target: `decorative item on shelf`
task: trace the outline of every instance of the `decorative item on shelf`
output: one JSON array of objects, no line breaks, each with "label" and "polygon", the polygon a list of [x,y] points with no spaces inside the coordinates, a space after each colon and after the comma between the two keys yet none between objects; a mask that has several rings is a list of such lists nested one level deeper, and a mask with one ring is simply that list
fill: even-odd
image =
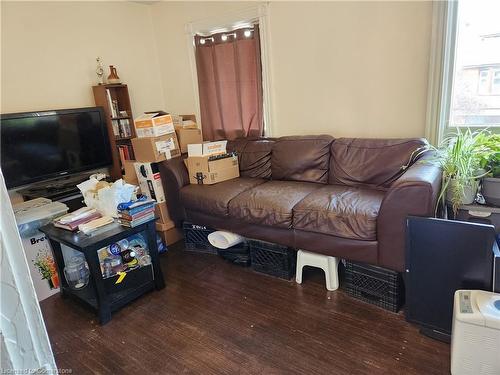
[{"label": "decorative item on shelf", "polygon": [[112,65],[109,66],[110,70],[110,73],[107,79],[109,84],[120,84],[120,79],[118,75],[117,76],[117,71],[115,67]]},{"label": "decorative item on shelf", "polygon": [[96,72],[98,79],[98,85],[103,85],[104,83],[103,74],[104,76],[104,70],[102,65],[102,61],[100,57],[98,57],[96,58],[97,64]]}]

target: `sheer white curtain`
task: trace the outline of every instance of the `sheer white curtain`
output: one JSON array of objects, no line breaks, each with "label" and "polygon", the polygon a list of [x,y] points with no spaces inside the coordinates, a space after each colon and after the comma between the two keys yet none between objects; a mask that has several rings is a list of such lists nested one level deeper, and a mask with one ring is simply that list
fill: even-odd
[{"label": "sheer white curtain", "polygon": [[449,114],[455,52],[456,31],[456,27],[458,3],[454,1],[433,1],[433,11],[431,47],[429,69],[428,92],[426,124],[425,136],[432,144],[437,145],[443,137]]}]

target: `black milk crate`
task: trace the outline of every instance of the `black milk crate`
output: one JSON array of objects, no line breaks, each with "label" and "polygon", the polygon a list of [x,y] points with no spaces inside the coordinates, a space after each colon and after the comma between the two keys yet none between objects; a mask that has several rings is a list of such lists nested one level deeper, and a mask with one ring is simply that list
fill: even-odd
[{"label": "black milk crate", "polygon": [[208,235],[217,230],[206,226],[193,224],[188,222],[184,222],[183,225],[185,244],[185,249],[188,251],[213,254],[218,254],[217,249],[210,244],[208,240]]},{"label": "black milk crate", "polygon": [[393,312],[397,312],[404,304],[404,284],[401,274],[395,271],[360,263],[356,263],[348,261],[343,261],[345,267],[344,282],[343,286],[349,295],[372,304]]},{"label": "black milk crate", "polygon": [[245,242],[240,244],[235,245],[227,249],[218,249],[218,253],[223,259],[232,263],[238,265],[246,267],[250,266],[251,261],[249,251],[249,245]]},{"label": "black milk crate", "polygon": [[252,270],[288,280],[289,280],[294,276],[296,269],[296,259],[297,255],[295,249],[280,245],[258,240],[249,240]]}]

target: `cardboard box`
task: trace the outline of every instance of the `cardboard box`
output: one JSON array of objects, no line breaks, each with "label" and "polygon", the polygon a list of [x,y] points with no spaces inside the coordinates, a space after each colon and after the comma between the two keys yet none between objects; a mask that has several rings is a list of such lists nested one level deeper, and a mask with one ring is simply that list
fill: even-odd
[{"label": "cardboard box", "polygon": [[176,132],[178,139],[180,147],[180,153],[188,153],[188,144],[199,144],[203,142],[201,131],[200,129],[184,128],[176,128]]},{"label": "cardboard box", "polygon": [[212,156],[204,156],[188,157],[185,161],[188,170],[190,182],[192,184],[213,184],[235,178],[239,177],[239,168],[237,155],[233,154],[226,154],[219,158]]},{"label": "cardboard box", "polygon": [[134,166],[135,160],[125,160],[123,163],[124,174],[123,175],[123,181],[124,181],[128,184],[135,185],[139,185],[139,181],[137,178],[137,173],[135,173],[135,168]]},{"label": "cardboard box", "polygon": [[175,227],[175,223],[173,221],[169,221],[165,223],[162,223],[158,221],[155,224],[155,228],[157,232],[160,232],[169,230]]},{"label": "cardboard box", "polygon": [[175,129],[178,139],[180,147],[181,153],[186,153],[188,149],[188,144],[198,144],[203,143],[202,134],[196,122],[196,117],[193,113],[192,115],[172,115]]},{"label": "cardboard box", "polygon": [[[57,266],[53,257],[53,253],[48,239],[44,233],[35,230],[30,236],[21,238],[23,248],[28,262],[27,262],[37,297],[39,302],[59,292],[60,282],[57,271]],[[45,261],[55,266],[50,271],[51,277],[46,279],[39,268],[33,263],[43,257],[47,257]]]},{"label": "cardboard box", "polygon": [[171,114],[175,128],[195,129],[199,129],[196,121],[196,117],[194,114],[186,115],[177,115]]},{"label": "cardboard box", "polygon": [[223,141],[205,142],[206,143],[190,144],[188,146],[188,157],[198,157],[215,155],[220,154],[225,154],[226,150],[227,140],[221,140]]},{"label": "cardboard box", "polygon": [[157,137],[153,137],[133,138],[132,143],[136,160],[142,162],[157,162],[180,156],[181,152],[179,147],[179,143],[175,132]]},{"label": "cardboard box", "polygon": [[142,194],[146,195],[148,198],[155,199],[159,203],[165,202],[165,196],[161,179],[159,169],[158,163],[153,163],[145,162],[147,163],[135,162],[134,166],[139,183]]},{"label": "cardboard box", "polygon": [[193,114],[189,115],[180,115],[182,119],[182,127],[186,129],[197,129],[198,127],[196,119],[196,116]]},{"label": "cardboard box", "polygon": [[162,202],[164,203],[160,203],[156,204],[155,209],[155,213],[157,217],[158,217],[157,222],[165,224],[173,221],[171,219],[170,217],[166,202]]},{"label": "cardboard box", "polygon": [[183,239],[183,233],[180,229],[175,227],[175,226],[165,230],[159,230],[157,225],[157,232],[160,236],[164,243],[168,246],[173,244]]},{"label": "cardboard box", "polygon": [[163,112],[159,111],[160,112],[145,113],[134,120],[137,137],[141,138],[144,137],[158,137],[163,135],[170,134],[175,132],[172,116]]},{"label": "cardboard box", "polygon": [[162,223],[156,222],[155,226],[157,232],[160,236],[165,244],[168,246],[173,244],[183,239],[183,231],[180,229],[175,227],[174,221],[171,221],[166,223]]}]

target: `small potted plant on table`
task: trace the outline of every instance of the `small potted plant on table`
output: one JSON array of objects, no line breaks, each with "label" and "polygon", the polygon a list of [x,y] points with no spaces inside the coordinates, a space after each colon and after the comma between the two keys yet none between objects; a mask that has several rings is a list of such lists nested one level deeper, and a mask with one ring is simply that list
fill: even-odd
[{"label": "small potted plant on table", "polygon": [[443,171],[443,180],[441,190],[439,195],[438,204],[448,202],[451,206],[455,215],[460,205],[467,204],[472,204],[475,200],[479,184],[479,180],[488,172],[483,169],[484,160],[488,160],[494,152],[494,144],[491,133],[485,130],[479,131],[463,130],[457,129],[456,133],[452,134],[444,139],[441,148],[435,149],[437,162],[441,167]]},{"label": "small potted plant on table", "polygon": [[482,164],[487,174],[485,176],[482,181],[482,187],[481,191],[486,203],[496,206],[500,206],[500,134],[494,134],[489,137],[491,150],[491,154],[486,158],[484,159]]}]

